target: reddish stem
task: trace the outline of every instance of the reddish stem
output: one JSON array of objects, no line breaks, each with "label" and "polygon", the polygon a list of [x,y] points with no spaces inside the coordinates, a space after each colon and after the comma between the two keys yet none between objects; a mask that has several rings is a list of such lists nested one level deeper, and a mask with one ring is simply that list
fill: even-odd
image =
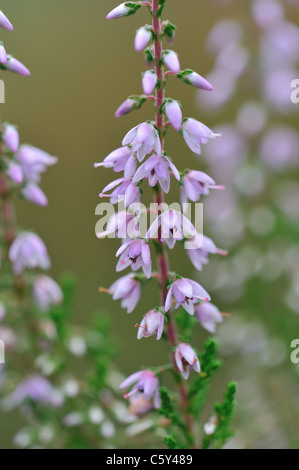
[{"label": "reddish stem", "polygon": [[[153,0],[152,6],[153,14],[153,30],[157,38],[155,42],[154,51],[156,75],[158,79],[158,85],[156,91],[156,125],[159,131],[162,149],[164,144],[164,116],[160,109],[164,101],[164,67],[162,61],[162,55],[161,20],[157,18],[157,13],[159,6],[159,0]],[[187,389],[181,378],[179,371],[176,365],[174,349],[178,343],[176,324],[174,318],[172,310],[168,311],[167,337],[171,353],[171,357],[174,369],[177,373],[177,381],[181,404],[185,413],[186,424],[189,430],[190,435],[192,436],[193,424],[193,419],[189,412],[189,401]],[[158,267],[160,275],[161,297],[162,305],[165,305],[169,272],[169,266],[168,257],[165,244],[161,240],[160,232],[157,237],[161,246],[161,251],[158,255]],[[164,199],[163,191],[159,187],[159,191],[155,195],[155,202],[159,205],[163,203]]]}]

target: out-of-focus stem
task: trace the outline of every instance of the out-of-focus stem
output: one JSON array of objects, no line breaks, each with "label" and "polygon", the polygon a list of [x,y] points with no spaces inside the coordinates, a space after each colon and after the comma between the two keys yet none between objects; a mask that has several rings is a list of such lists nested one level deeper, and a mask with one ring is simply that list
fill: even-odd
[{"label": "out-of-focus stem", "polygon": [[[154,49],[155,67],[158,84],[156,91],[156,125],[159,131],[162,149],[164,142],[164,115],[160,110],[164,100],[164,68],[161,60],[162,54],[161,20],[157,16],[157,12],[159,8],[159,0],[153,0],[152,4],[153,22],[152,27],[157,39],[155,41]],[[189,431],[189,437],[193,435],[193,419],[189,412],[189,401],[187,388],[183,382],[176,365],[173,348],[178,344],[176,323],[171,309],[168,313],[167,333],[167,337],[170,349],[173,366],[177,374],[177,381],[181,404],[184,411],[186,425]],[[169,272],[169,266],[168,257],[165,244],[161,240],[160,232],[157,237],[161,247],[158,254],[158,267],[160,275],[161,297],[162,306],[165,304],[167,293],[167,287]],[[160,206],[164,201],[163,191],[159,187],[159,191],[155,193],[155,202]]]}]

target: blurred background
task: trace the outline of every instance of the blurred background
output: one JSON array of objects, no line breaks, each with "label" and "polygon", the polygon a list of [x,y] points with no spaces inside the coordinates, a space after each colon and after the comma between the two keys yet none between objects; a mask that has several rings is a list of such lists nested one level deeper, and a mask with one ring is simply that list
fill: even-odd
[{"label": "blurred background", "polygon": [[[183,116],[191,116],[222,132],[223,139],[204,147],[202,158],[195,157],[176,133],[168,132],[168,153],[181,171],[186,167],[205,170],[220,184],[226,184],[227,192],[216,192],[204,201],[205,234],[212,237],[220,248],[228,249],[230,253],[226,259],[213,259],[203,273],[195,273],[182,248],[176,248],[172,269],[201,282],[212,294],[214,303],[223,311],[232,313],[217,331],[225,366],[214,384],[213,396],[217,399],[222,396],[224,380],[237,380],[239,388],[237,409],[234,425],[238,432],[227,446],[234,448],[299,448],[299,367],[290,361],[290,341],[299,337],[299,182],[299,162],[298,105],[290,103],[291,81],[299,77],[299,1],[266,0],[246,1],[202,0],[170,0],[164,13],[178,28],[175,50],[180,54],[182,69],[191,68],[210,78],[215,88],[215,95],[204,96],[174,78],[168,81],[168,95],[183,102]],[[3,73],[6,89],[6,103],[1,105],[1,119],[18,125],[22,142],[28,142],[59,157],[59,164],[50,169],[44,178],[42,187],[50,200],[47,210],[18,201],[19,222],[28,228],[33,227],[46,242],[52,261],[52,275],[57,276],[66,270],[74,271],[77,279],[74,319],[77,323],[88,324],[90,313],[100,307],[111,315],[114,336],[120,341],[120,352],[116,362],[124,373],[130,373],[141,367],[165,363],[165,348],[152,338],[137,343],[135,324],[158,300],[154,287],[148,287],[138,308],[129,316],[108,296],[98,293],[99,286],[109,287],[116,278],[114,253],[118,246],[118,241],[96,239],[94,229],[97,219],[95,212],[101,189],[115,177],[111,170],[94,169],[93,165],[119,146],[124,135],[131,127],[153,116],[151,104],[121,120],[114,119],[114,111],[129,95],[141,92],[141,74],[145,69],[143,56],[133,51],[134,30],[150,20],[145,10],[124,21],[106,22],[105,15],[118,3],[110,0],[47,0],[2,0],[1,8],[14,24],[15,33],[2,32],[2,37],[8,51],[28,66],[33,74],[29,80]],[[18,415],[0,415],[0,448],[10,447],[12,437],[19,425]],[[173,180],[168,202],[179,200],[176,185]],[[198,348],[206,336],[199,328],[196,332]]]}]

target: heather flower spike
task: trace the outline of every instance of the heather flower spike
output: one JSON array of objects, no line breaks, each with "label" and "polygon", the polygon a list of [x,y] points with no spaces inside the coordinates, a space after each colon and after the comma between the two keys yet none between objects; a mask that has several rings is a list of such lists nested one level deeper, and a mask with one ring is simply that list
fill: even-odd
[{"label": "heather flower spike", "polygon": [[[176,242],[185,241],[187,256],[199,271],[207,264],[210,254],[228,254],[223,250],[218,249],[212,240],[198,232],[193,224],[177,204],[170,208],[165,202],[165,195],[170,192],[171,175],[177,180],[181,195],[181,202],[185,211],[188,200],[197,203],[203,195],[207,196],[211,189],[224,189],[205,173],[197,170],[178,170],[175,158],[167,157],[166,139],[167,129],[170,124],[183,138],[193,152],[200,155],[202,145],[219,136],[204,124],[192,118],[184,118],[181,106],[177,99],[166,96],[166,85],[171,75],[177,75],[183,82],[206,91],[212,91],[213,87],[204,77],[189,69],[181,71],[180,62],[176,51],[163,48],[163,39],[174,43],[176,27],[168,20],[163,21],[162,16],[167,0],[151,0],[153,1],[123,3],[110,12],[107,19],[119,18],[133,14],[142,6],[146,6],[150,13],[153,24],[140,27],[136,32],[134,45],[135,51],[143,51],[149,69],[141,75],[144,95],[138,96],[132,95],[117,109],[116,118],[140,108],[143,102],[153,103],[155,118],[135,125],[123,138],[122,145],[108,155],[102,163],[95,164],[95,167],[111,168],[116,172],[123,172],[120,177],[106,186],[100,196],[109,198],[112,204],[124,200],[124,206],[130,210],[115,213],[97,235],[101,238],[114,235],[123,241],[115,256],[119,258],[116,267],[117,272],[130,269],[131,273],[117,280],[108,290],[100,287],[100,292],[108,292],[116,300],[121,300],[121,306],[131,314],[141,300],[142,289],[150,279],[153,285],[159,285],[160,294],[158,298],[160,305],[147,311],[140,324],[135,322],[138,339],[151,337],[166,340],[172,363],[159,368],[142,370],[131,375],[120,384],[121,390],[128,390],[124,397],[130,400],[129,410],[136,417],[141,417],[162,406],[160,413],[167,418],[173,436],[166,439],[175,448],[180,448],[176,441],[181,423],[182,434],[188,436],[182,445],[197,447],[193,424],[197,417],[195,397],[200,386],[198,382],[191,388],[181,380],[181,376],[187,381],[191,370],[200,373],[199,360],[195,351],[188,343],[180,343],[179,338],[191,338],[191,324],[196,325],[187,315],[196,316],[199,323],[211,332],[220,321],[218,309],[210,303],[210,295],[198,282],[170,271],[169,250],[174,249]],[[170,369],[176,377],[177,394],[168,395],[168,390],[163,386],[163,401],[159,391],[165,372]],[[153,189],[154,208],[133,210],[148,187]],[[140,237],[141,213],[150,214],[150,223],[144,238]],[[157,273],[151,268],[157,264]],[[154,254],[158,260],[154,264]]]}]

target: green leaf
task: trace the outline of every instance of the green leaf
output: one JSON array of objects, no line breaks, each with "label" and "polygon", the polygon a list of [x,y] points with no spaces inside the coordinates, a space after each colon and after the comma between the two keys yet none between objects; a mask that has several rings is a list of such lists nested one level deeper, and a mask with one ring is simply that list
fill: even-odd
[{"label": "green leaf", "polygon": [[159,0],[159,5],[160,5],[157,11],[156,16],[157,19],[161,18],[165,5],[166,0]]},{"label": "green leaf", "polygon": [[234,432],[230,429],[230,425],[234,410],[235,406],[235,396],[237,389],[235,382],[229,382],[227,386],[223,402],[214,404],[214,408],[217,416],[217,421],[218,423],[215,432],[211,435],[203,437],[203,448],[207,449],[211,447],[220,449],[232,435],[233,436]]},{"label": "green leaf", "polygon": [[196,378],[190,388],[189,394],[190,404],[190,410],[192,414],[196,417],[199,415],[206,400],[207,396],[214,373],[221,367],[221,362],[217,359],[218,347],[217,343],[213,339],[208,339],[205,344],[203,353],[199,356],[199,360],[201,368],[201,371]]},{"label": "green leaf", "polygon": [[173,436],[172,435],[168,435],[170,436],[165,437],[164,441],[166,446],[170,449],[177,449],[179,448],[177,442]]}]

